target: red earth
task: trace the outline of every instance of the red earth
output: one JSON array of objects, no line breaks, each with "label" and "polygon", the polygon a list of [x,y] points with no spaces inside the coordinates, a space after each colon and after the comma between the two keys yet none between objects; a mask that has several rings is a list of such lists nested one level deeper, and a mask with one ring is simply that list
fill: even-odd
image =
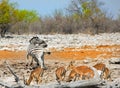
[{"label": "red earth", "polygon": [[[120,57],[120,45],[108,45],[102,46],[103,45],[99,46],[94,46],[96,47],[90,46],[85,46],[78,48],[66,48],[59,50],[58,50],[54,48],[52,48],[50,49],[51,53],[50,55],[45,55],[45,59],[51,59],[55,60],[53,59],[62,60],[82,60],[88,58],[94,58],[92,59],[99,57],[99,56],[103,58],[119,57]],[[0,60],[5,59],[11,60],[14,59],[26,59],[26,51],[15,51],[1,50],[0,53]]]}]

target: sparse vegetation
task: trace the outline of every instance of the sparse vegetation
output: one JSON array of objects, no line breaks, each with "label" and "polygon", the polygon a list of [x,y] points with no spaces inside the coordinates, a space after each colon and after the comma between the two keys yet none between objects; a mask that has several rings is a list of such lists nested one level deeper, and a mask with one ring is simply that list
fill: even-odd
[{"label": "sparse vegetation", "polygon": [[[1,15],[0,19],[1,37],[4,37],[6,32],[9,28],[10,29],[9,32],[16,34],[24,34],[22,33],[31,34],[52,34],[57,33],[64,34],[83,33],[94,34],[103,33],[108,32],[106,33],[116,32],[120,32],[120,17],[118,13],[118,19],[113,19],[112,15],[110,14],[108,17],[107,12],[108,11],[104,11],[100,8],[105,5],[104,4],[104,3],[96,1],[97,0],[72,0],[70,5],[66,8],[66,12],[68,13],[63,13],[63,11],[61,10],[55,10],[55,11],[52,16],[39,17],[36,11],[20,10],[16,8],[17,3],[9,3],[9,0],[1,0],[0,3],[0,15]],[[5,9],[2,9],[3,8]]]},{"label": "sparse vegetation", "polygon": [[[38,15],[36,11],[21,10],[20,10],[16,8],[16,5],[18,4],[14,3],[10,3],[9,0],[0,0],[0,31],[1,37],[5,37],[5,34],[8,30],[9,29],[12,27],[14,28],[13,31],[14,32],[18,33],[19,35],[20,33],[20,31],[24,30],[24,33],[26,29],[28,29],[30,23],[35,21],[39,19]],[[16,28],[13,27],[16,26]]]},{"label": "sparse vegetation", "polygon": [[[113,19],[111,15],[107,16],[107,12],[102,10],[101,7],[105,4],[97,1],[99,0],[71,0],[71,4],[66,8],[67,12],[66,14],[61,10],[57,10],[50,16],[40,17],[36,11],[22,10],[17,9],[17,3],[10,3],[9,0],[0,0],[0,35],[1,33],[0,42],[0,80],[0,87],[4,88],[39,88],[77,88],[82,87],[89,88],[87,87],[94,88],[92,87],[103,88],[107,87],[110,88],[119,88],[120,86],[120,33],[113,33],[116,32],[120,32],[120,13],[117,19]],[[41,42],[35,42],[38,44],[32,43],[40,48],[40,44],[45,47],[48,43],[48,47],[45,50],[36,48],[36,50],[31,49],[30,53],[26,53],[29,43],[29,39],[35,35],[46,42],[45,45]],[[39,60],[32,62],[30,66],[25,64],[26,55],[30,56],[28,55],[32,54],[31,59],[40,58],[42,59],[45,58],[45,69],[41,68],[42,66],[36,68],[37,64],[33,64]],[[4,35],[8,32],[14,34],[9,38]],[[74,65],[72,65],[73,62],[68,66],[69,61],[74,61]],[[72,69],[68,70],[67,66]],[[38,58],[35,54],[39,54]],[[86,32],[88,34],[82,34]],[[25,80],[26,77],[29,80]],[[36,81],[33,79],[36,78]],[[44,54],[46,54],[44,58]],[[7,60],[9,63],[8,65]],[[42,51],[41,56],[40,55]]]}]

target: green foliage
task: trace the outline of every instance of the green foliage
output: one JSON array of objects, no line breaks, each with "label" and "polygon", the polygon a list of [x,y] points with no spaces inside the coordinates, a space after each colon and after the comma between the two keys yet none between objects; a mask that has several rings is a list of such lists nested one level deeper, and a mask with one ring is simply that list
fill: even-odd
[{"label": "green foliage", "polygon": [[96,1],[92,0],[90,1],[83,2],[81,5],[83,14],[83,16],[86,18],[91,17],[95,17],[99,15],[99,17],[102,13],[102,12],[99,6],[98,6]]},{"label": "green foliage", "polygon": [[98,16],[102,16],[103,14],[102,9],[101,11],[100,6],[103,4],[99,4],[96,0],[75,0],[77,1],[73,1],[71,5],[72,8],[70,10],[70,14],[72,12],[73,17],[75,17],[75,19],[80,18],[80,17],[84,19],[89,19],[87,18],[93,17],[94,18]]},{"label": "green foliage", "polygon": [[79,20],[80,18],[80,14],[76,13],[74,13],[72,17],[76,20]]},{"label": "green foliage", "polygon": [[[17,3],[10,3],[9,0],[0,0],[0,27],[1,31],[0,32],[1,32],[1,36],[4,37],[6,32],[9,28],[9,24],[15,24],[19,23],[19,24],[23,22],[27,23],[28,24],[35,21],[39,20],[39,17],[37,12],[33,10],[34,11],[24,10],[20,10],[16,8]],[[22,27],[20,30],[23,29]],[[19,30],[18,28],[17,30]],[[27,27],[26,28],[27,30]]]},{"label": "green foliage", "polygon": [[33,22],[39,19],[39,17],[36,11],[32,11],[24,10],[15,10],[14,13],[16,22],[24,21],[29,23],[32,22]]},{"label": "green foliage", "polygon": [[87,17],[92,15],[92,11],[89,6],[90,2],[83,2],[81,6],[82,6],[82,10],[84,18],[85,17]]},{"label": "green foliage", "polygon": [[9,3],[9,0],[1,0],[0,3],[0,24],[9,23],[11,20],[13,13],[15,4],[13,4]]},{"label": "green foliage", "polygon": [[32,10],[34,11],[22,10],[20,10],[15,8],[16,3],[9,3],[9,0],[1,0],[0,3],[0,24],[8,23],[13,22],[17,22],[24,21],[29,23],[39,19],[39,17],[36,11]]}]

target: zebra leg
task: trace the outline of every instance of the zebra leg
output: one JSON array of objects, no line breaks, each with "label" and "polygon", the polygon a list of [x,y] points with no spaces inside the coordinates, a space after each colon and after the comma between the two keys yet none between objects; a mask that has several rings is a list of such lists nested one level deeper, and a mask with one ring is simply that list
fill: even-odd
[{"label": "zebra leg", "polygon": [[27,67],[29,64],[28,62],[29,56],[31,54],[27,53],[26,64]]},{"label": "zebra leg", "polygon": [[44,52],[41,52],[39,55],[38,62],[39,60],[39,64],[41,64],[41,68],[47,69],[46,68],[44,62]]},{"label": "zebra leg", "polygon": [[41,68],[45,68],[44,61],[44,57],[42,56],[40,60],[41,66]]},{"label": "zebra leg", "polygon": [[39,67],[41,64],[41,67],[44,67],[44,64],[42,63],[44,63],[41,58],[42,58],[43,54],[43,52],[39,52],[35,54],[35,56],[34,60],[37,64]]},{"label": "zebra leg", "polygon": [[38,67],[40,64],[38,60],[38,54],[33,58],[34,60],[37,64]]},{"label": "zebra leg", "polygon": [[30,64],[31,67],[33,64],[33,59],[36,57],[32,57]]}]

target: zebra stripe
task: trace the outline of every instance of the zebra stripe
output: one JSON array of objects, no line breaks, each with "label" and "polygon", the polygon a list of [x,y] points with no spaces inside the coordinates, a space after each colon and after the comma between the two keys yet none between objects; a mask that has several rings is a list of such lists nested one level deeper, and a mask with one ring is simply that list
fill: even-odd
[{"label": "zebra stripe", "polygon": [[33,59],[36,63],[37,61],[37,64],[41,65],[41,68],[44,68],[45,67],[44,62],[44,56],[45,52],[44,54],[44,48],[48,46],[47,45],[45,41],[40,39],[38,37],[34,37],[29,40],[30,43],[27,50],[27,58],[28,60],[30,55],[32,58],[31,65],[33,63]]}]

